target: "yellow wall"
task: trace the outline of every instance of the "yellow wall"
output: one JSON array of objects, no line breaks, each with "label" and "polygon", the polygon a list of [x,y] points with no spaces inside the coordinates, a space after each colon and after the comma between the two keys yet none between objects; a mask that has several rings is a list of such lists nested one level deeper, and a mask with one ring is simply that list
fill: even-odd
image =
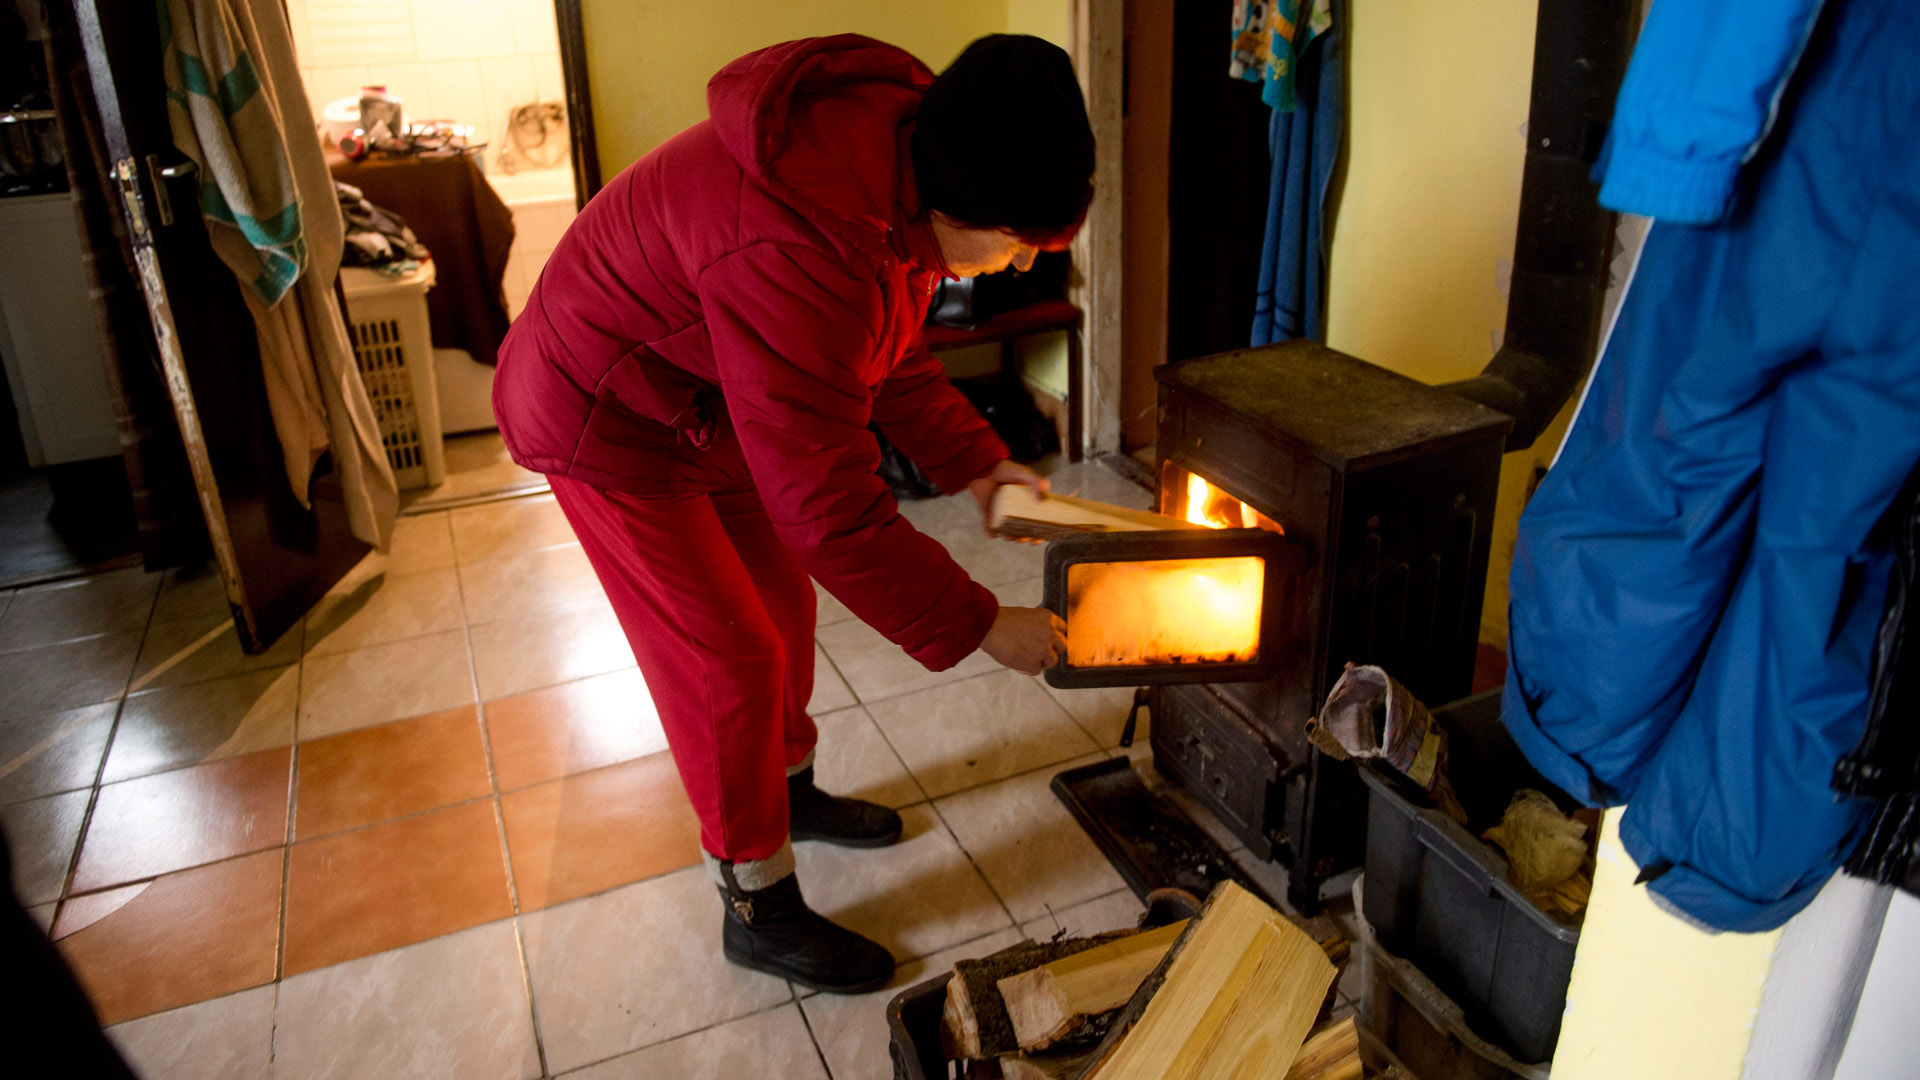
[{"label": "yellow wall", "polygon": [[1739,1080],[1780,933],[1714,935],[1697,930],[1655,907],[1646,889],[1632,885],[1637,870],[1618,839],[1619,809],[1607,812],[1597,863],[1591,904],[1581,931],[1561,1035],[1552,1064],[1553,1080]]},{"label": "yellow wall", "polygon": [[983,34],[1010,31],[1038,34],[1066,44],[1071,0],[1004,0],[982,3],[971,0],[816,0],[806,3],[747,0],[721,5],[645,0],[582,0],[596,134],[603,176],[609,178],[659,143],[707,116],[705,85],[715,72],[741,54],[784,40],[846,32],[862,33],[903,47],[939,71],[970,42]]},{"label": "yellow wall", "polygon": [[[1438,383],[1476,375],[1496,350],[1506,317],[1505,281],[1513,247],[1524,156],[1536,7],[1534,0],[1488,0],[1463,19],[1459,6],[1416,0],[1374,0],[1349,6],[1349,85],[1348,154],[1329,261],[1329,345],[1425,382]],[[1508,456],[1503,470],[1482,636],[1501,645],[1505,640],[1506,582],[1517,518],[1535,464],[1548,463],[1564,429],[1564,418],[1529,451]]]}]

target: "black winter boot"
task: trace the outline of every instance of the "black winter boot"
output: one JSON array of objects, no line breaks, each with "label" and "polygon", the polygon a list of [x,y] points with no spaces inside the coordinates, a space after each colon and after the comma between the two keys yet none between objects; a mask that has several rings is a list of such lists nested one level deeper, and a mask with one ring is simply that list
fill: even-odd
[{"label": "black winter boot", "polygon": [[902,820],[897,812],[874,803],[828,795],[815,786],[813,766],[809,766],[788,777],[790,835],[792,840],[820,840],[842,846],[866,848],[888,846],[897,841],[902,834]]},{"label": "black winter boot", "polygon": [[849,994],[865,993],[883,987],[894,972],[894,961],[885,948],[820,916],[806,905],[794,873],[768,887],[750,892],[739,887],[730,863],[719,864],[725,883],[720,892],[726,910],[723,928],[723,951],[728,961],[826,992]]}]

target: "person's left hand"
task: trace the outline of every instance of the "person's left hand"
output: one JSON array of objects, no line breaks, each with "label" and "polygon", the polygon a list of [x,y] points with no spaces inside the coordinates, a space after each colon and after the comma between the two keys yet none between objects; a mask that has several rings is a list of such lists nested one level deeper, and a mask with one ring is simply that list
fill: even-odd
[{"label": "person's left hand", "polygon": [[1026,466],[1011,460],[1002,460],[985,476],[970,482],[968,487],[979,505],[982,517],[983,529],[991,535],[991,500],[998,487],[1008,484],[1023,484],[1033,489],[1037,497],[1050,491],[1050,482]]}]

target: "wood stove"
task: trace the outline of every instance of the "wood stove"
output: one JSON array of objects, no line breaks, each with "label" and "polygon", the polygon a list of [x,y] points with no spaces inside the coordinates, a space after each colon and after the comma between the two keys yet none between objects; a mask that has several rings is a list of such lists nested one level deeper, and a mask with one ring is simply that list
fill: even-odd
[{"label": "wood stove", "polygon": [[[1267,577],[1258,667],[1210,672],[1199,682],[1179,665],[1135,667],[1107,684],[1151,685],[1151,742],[1158,770],[1187,788],[1261,858],[1277,859],[1289,868],[1289,902],[1304,913],[1316,910],[1321,881],[1359,862],[1363,851],[1365,796],[1352,765],[1323,758],[1306,742],[1304,726],[1347,662],[1380,664],[1426,701],[1447,702],[1471,690],[1502,448],[1511,420],[1503,414],[1312,342],[1297,341],[1165,365],[1159,369],[1159,511],[1236,529],[1144,536],[1181,537],[1186,558],[1206,551],[1205,544],[1263,544]],[[1165,558],[1164,553],[1130,553],[1108,546],[1110,557]],[[1066,584],[1049,572],[1050,607]]]}]

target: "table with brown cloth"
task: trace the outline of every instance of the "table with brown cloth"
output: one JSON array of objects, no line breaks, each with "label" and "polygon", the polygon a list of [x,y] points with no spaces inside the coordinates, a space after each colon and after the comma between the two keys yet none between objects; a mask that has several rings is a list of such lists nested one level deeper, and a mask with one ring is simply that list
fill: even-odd
[{"label": "table with brown cloth", "polygon": [[371,157],[354,163],[330,151],[329,163],[334,179],[360,189],[371,203],[402,217],[433,256],[438,284],[427,294],[434,347],[466,349],[476,361],[492,364],[510,322],[501,285],[515,233],[511,211],[491,188],[470,153],[436,157]]}]

